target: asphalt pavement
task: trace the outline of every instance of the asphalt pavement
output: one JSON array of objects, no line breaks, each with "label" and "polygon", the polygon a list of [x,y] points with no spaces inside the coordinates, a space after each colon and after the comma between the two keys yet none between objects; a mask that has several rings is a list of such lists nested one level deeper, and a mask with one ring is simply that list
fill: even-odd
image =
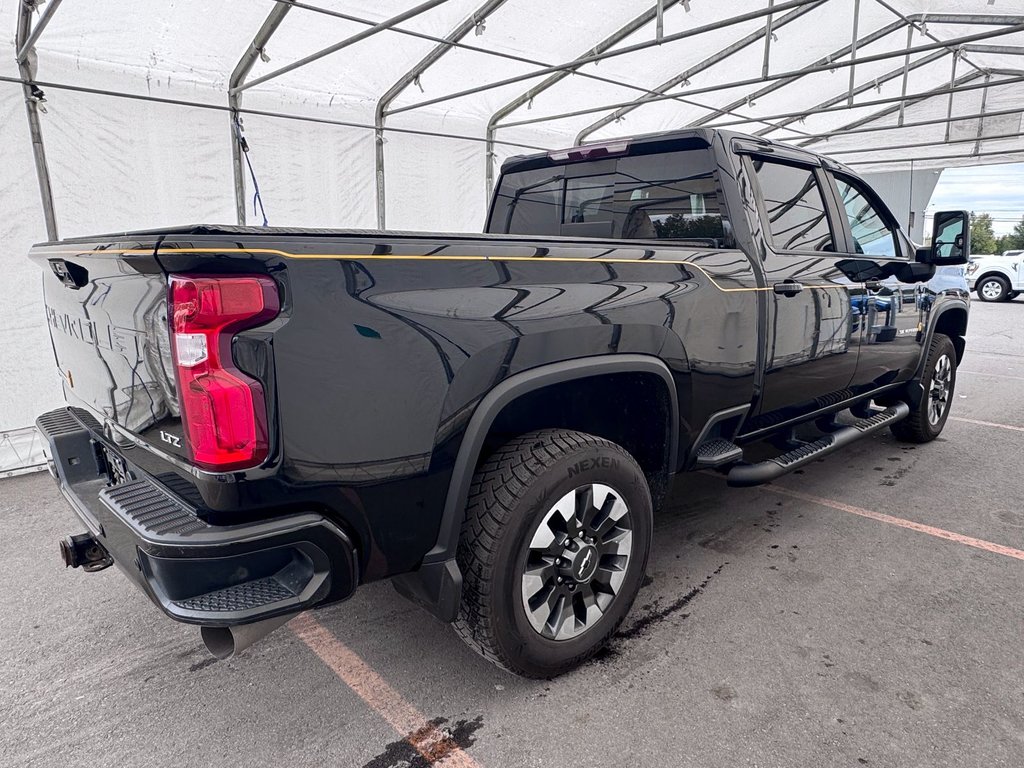
[{"label": "asphalt pavement", "polygon": [[61,567],[56,541],[80,528],[46,473],[0,481],[0,538],[4,545],[0,599],[0,766],[215,766],[314,765],[383,768],[413,766],[801,766],[1024,766],[1024,609],[1024,516],[1018,490],[1024,466],[1024,297],[1008,304],[973,303],[966,356],[960,368],[952,416],[941,438],[926,446],[900,445],[887,432],[865,440],[771,486],[735,491],[714,475],[682,476],[657,521],[648,579],[628,620],[608,649],[581,669],[552,681],[528,681],[508,675],[472,653],[450,629],[404,600],[386,583],[363,587],[352,600],[285,627],[234,659],[216,662],[206,653],[196,630],[167,620],[114,568],[94,575]]}]

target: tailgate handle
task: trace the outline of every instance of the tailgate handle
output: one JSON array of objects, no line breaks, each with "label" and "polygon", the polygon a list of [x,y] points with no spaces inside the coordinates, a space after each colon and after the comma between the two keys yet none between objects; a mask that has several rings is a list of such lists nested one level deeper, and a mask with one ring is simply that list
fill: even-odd
[{"label": "tailgate handle", "polygon": [[71,289],[76,290],[86,285],[89,281],[88,272],[86,268],[62,259],[50,259],[49,263],[53,272],[60,281]]},{"label": "tailgate handle", "polygon": [[773,291],[777,294],[790,297],[796,295],[804,290],[803,284],[792,280],[786,280],[773,285]]}]

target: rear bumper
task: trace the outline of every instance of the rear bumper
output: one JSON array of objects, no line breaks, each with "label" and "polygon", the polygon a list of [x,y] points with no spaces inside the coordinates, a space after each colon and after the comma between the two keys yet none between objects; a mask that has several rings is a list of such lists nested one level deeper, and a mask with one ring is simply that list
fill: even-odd
[{"label": "rear bumper", "polygon": [[[40,416],[36,425],[49,446],[51,471],[68,503],[118,567],[170,617],[181,622],[211,626],[230,626],[258,621],[347,598],[358,584],[357,556],[349,537],[329,520],[318,514],[298,514],[229,526],[209,525],[190,505],[130,461],[131,449],[123,452],[103,437],[98,422],[84,410],[64,408]],[[118,476],[120,481],[112,485],[111,476]],[[124,464],[112,472],[112,463]]]}]

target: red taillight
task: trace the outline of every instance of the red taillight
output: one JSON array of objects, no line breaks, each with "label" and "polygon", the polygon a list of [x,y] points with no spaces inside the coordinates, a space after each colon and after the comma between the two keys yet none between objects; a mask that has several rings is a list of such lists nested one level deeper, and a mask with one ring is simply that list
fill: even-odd
[{"label": "red taillight", "polygon": [[277,287],[270,278],[262,276],[170,276],[170,316],[173,355],[177,373],[179,400],[186,437],[195,464],[206,469],[227,470],[255,466],[267,457],[269,447],[266,403],[262,383],[236,369],[231,353],[231,339],[238,331],[264,323],[275,316],[279,309]]},{"label": "red taillight", "polygon": [[548,152],[548,157],[557,162],[589,160],[625,154],[629,148],[630,142],[626,139],[611,142],[588,144],[567,149]]}]

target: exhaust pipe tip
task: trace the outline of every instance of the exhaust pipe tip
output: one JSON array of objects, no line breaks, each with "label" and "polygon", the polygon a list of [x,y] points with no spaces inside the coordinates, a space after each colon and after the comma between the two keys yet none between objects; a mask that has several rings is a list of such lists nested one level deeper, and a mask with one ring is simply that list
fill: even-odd
[{"label": "exhaust pipe tip", "polygon": [[200,631],[202,640],[210,654],[220,660],[229,658],[235,654],[235,643],[231,628],[227,627],[217,627],[203,626]]},{"label": "exhaust pipe tip", "polygon": [[229,659],[268,635],[295,617],[299,613],[291,613],[252,623],[227,627],[202,626],[200,630],[202,640],[210,654],[219,660]]}]

